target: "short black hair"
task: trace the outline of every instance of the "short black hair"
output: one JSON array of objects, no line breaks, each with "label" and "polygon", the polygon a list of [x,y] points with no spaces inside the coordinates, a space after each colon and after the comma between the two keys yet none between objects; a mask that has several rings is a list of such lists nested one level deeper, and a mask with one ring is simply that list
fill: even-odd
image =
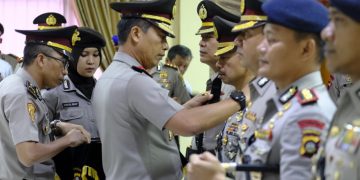
[{"label": "short black hair", "polygon": [[4,32],[4,28],[2,24],[0,22],[0,34],[1,36]]},{"label": "short black hair", "polygon": [[123,45],[126,41],[132,27],[137,26],[141,28],[144,32],[148,32],[147,31],[152,25],[151,23],[143,19],[139,18],[122,18],[118,23],[117,27],[118,33],[118,35],[119,45]]},{"label": "short black hair", "polygon": [[172,61],[176,56],[177,55],[181,56],[183,58],[190,57],[190,59],[192,59],[192,55],[191,50],[187,47],[183,45],[175,45],[170,48],[168,52],[167,57],[169,61]]},{"label": "short black hair", "polygon": [[55,51],[54,49],[50,47],[45,45],[33,44],[30,43],[26,45],[23,52],[24,53],[23,62],[23,67],[26,67],[32,64],[37,55],[40,53],[50,54]]},{"label": "short black hair", "polygon": [[325,58],[324,53],[324,44],[325,44],[323,40],[321,39],[320,35],[312,33],[305,32],[295,31],[295,39],[299,41],[309,38],[314,39],[316,44],[317,58],[319,64],[321,64]]}]

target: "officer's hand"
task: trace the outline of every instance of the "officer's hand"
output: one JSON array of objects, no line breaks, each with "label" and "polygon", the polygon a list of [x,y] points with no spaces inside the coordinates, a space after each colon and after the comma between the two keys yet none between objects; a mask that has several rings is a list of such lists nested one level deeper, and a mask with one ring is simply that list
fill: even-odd
[{"label": "officer's hand", "polygon": [[188,180],[197,180],[201,179],[212,180],[224,180],[225,178],[225,171],[218,160],[215,156],[208,152],[199,155],[195,154],[194,154],[190,156],[190,161],[187,166],[187,176]]},{"label": "officer's hand", "polygon": [[74,129],[78,130],[87,138],[87,142],[90,143],[91,139],[91,137],[90,133],[83,128],[83,126],[75,124],[62,122],[58,122],[60,123],[57,123],[57,125],[61,130],[64,133],[62,134],[67,134],[69,132]]},{"label": "officer's hand", "polygon": [[86,143],[91,143],[88,140],[88,139],[81,131],[76,129],[73,129],[71,130],[66,134],[64,138],[68,138],[67,139],[69,143],[69,147],[75,147],[81,144]]},{"label": "officer's hand", "polygon": [[183,105],[184,107],[189,109],[191,108],[200,106],[204,104],[211,99],[212,99],[213,95],[207,92],[205,93],[204,93],[197,95],[188,101]]}]

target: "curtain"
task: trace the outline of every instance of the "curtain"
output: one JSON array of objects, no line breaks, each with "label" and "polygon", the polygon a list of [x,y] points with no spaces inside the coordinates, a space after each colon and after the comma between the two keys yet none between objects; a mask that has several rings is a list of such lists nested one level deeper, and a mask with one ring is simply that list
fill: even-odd
[{"label": "curtain", "polygon": [[104,58],[101,63],[101,68],[104,69],[111,63],[113,56],[115,52],[115,49],[111,40],[111,37],[117,33],[116,26],[120,18],[120,14],[113,10],[109,7],[110,2],[119,2],[122,0],[76,0],[76,4],[78,11],[80,19],[82,25],[88,27],[95,29],[103,35],[106,41],[106,46],[104,49]]}]

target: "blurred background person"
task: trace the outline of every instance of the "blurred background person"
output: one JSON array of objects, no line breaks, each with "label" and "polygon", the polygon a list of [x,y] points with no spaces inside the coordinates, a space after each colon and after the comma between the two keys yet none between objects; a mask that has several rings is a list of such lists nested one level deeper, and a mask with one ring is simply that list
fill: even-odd
[{"label": "blurred background person", "polygon": [[[1,81],[6,77],[12,74],[13,72],[13,70],[10,64],[4,60],[0,58],[0,81]],[[1,36],[2,36],[4,32],[4,28],[2,24],[0,22],[0,44],[2,44],[2,40]],[[1,55],[1,50],[0,53]]]}]

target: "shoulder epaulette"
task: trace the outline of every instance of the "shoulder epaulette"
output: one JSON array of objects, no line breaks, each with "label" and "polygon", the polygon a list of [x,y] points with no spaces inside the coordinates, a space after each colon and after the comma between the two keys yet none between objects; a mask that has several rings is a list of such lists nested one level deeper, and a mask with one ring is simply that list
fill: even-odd
[{"label": "shoulder epaulette", "polygon": [[169,67],[173,69],[178,70],[178,67],[176,65],[168,63],[165,63],[164,66]]},{"label": "shoulder epaulette", "polygon": [[280,96],[279,101],[283,104],[287,103],[287,102],[295,96],[297,92],[297,87],[291,87],[287,90]]},{"label": "shoulder epaulette", "polygon": [[318,99],[318,98],[315,93],[312,89],[303,89],[297,94],[297,98],[299,102],[301,105],[305,105],[315,103]]},{"label": "shoulder epaulette", "polygon": [[269,79],[265,77],[260,78],[257,82],[257,85],[260,87],[264,87],[269,81]]},{"label": "shoulder epaulette", "polygon": [[63,83],[63,87],[65,91],[66,90],[70,89],[70,81],[67,79],[65,79]]},{"label": "shoulder epaulette", "polygon": [[143,73],[152,78],[152,77],[145,69],[134,66],[131,67],[131,68],[136,71],[140,73]]},{"label": "shoulder epaulette", "polygon": [[37,87],[32,85],[29,81],[26,81],[25,87],[26,86],[28,92],[36,99],[42,100],[41,92],[40,91]]}]

